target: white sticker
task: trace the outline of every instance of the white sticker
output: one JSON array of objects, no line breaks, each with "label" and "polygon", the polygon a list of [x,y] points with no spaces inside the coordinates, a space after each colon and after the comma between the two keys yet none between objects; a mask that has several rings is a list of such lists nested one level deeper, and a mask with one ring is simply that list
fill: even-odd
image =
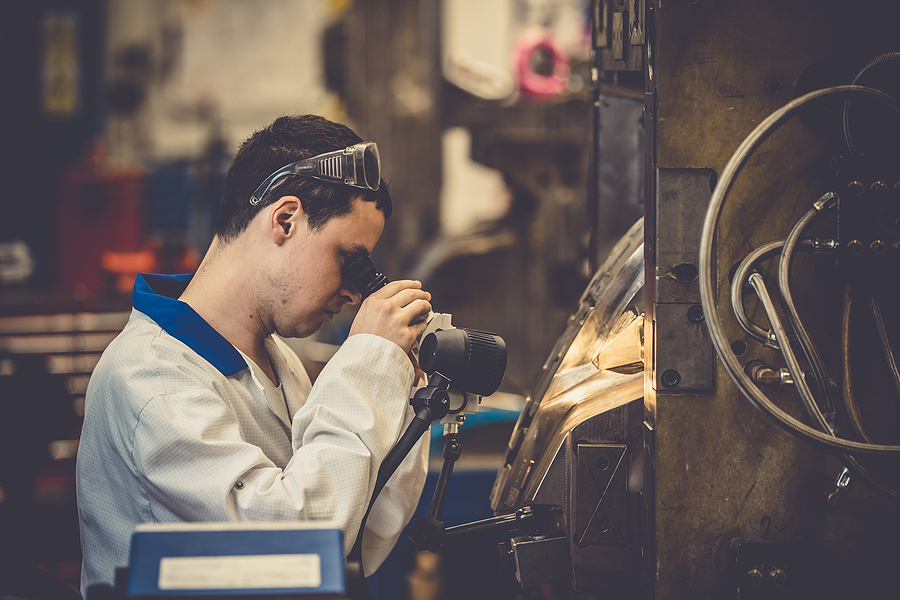
[{"label": "white sticker", "polygon": [[271,555],[181,557],[167,557],[160,560],[159,590],[240,589],[315,588],[321,586],[321,562],[319,554],[277,554]]}]

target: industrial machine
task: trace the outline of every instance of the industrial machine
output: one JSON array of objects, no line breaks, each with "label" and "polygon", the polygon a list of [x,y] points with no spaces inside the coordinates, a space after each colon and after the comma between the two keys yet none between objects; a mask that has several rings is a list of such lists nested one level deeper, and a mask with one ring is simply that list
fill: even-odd
[{"label": "industrial machine", "polygon": [[[540,374],[515,427],[492,494],[492,508],[499,515],[553,506],[563,518],[542,521],[506,545],[523,586],[566,579],[576,591],[601,598],[880,598],[899,594],[895,568],[900,562],[900,376],[892,347],[900,335],[896,311],[900,265],[900,58],[891,2],[687,0],[594,0],[592,69],[597,90],[616,77],[638,77],[644,87],[644,218],[620,241],[594,276]],[[548,574],[534,566],[551,562],[565,567]],[[604,109],[595,101],[595,119]]]}]

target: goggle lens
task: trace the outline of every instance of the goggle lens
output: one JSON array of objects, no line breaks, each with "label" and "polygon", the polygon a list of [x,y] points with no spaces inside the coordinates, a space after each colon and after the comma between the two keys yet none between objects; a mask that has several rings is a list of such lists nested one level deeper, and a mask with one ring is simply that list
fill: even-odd
[{"label": "goggle lens", "polygon": [[376,144],[368,144],[363,151],[362,170],[363,180],[367,188],[374,191],[378,190],[380,183],[380,159]]}]

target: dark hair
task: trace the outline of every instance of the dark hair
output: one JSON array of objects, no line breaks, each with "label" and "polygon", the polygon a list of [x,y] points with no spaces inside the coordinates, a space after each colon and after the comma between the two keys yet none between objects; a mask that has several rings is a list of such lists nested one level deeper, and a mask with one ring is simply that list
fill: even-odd
[{"label": "dark hair", "polygon": [[355,198],[375,203],[388,219],[392,212],[391,198],[383,178],[376,192],[297,175],[288,177],[281,181],[255,206],[250,203],[249,198],[263,180],[278,169],[295,161],[351,146],[363,140],[347,127],[315,115],[281,116],[270,125],[256,132],[243,142],[227,173],[223,201],[214,232],[225,242],[233,241],[244,230],[259,211],[282,196],[291,195],[299,197],[310,229],[320,229],[330,218],[349,213]]}]

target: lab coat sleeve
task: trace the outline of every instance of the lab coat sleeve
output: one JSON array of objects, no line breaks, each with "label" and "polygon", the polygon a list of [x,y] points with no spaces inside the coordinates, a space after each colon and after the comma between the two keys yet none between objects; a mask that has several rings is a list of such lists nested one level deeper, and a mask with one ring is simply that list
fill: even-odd
[{"label": "lab coat sleeve", "polygon": [[[429,448],[429,434],[427,431],[413,447],[386,484],[376,500],[368,517],[363,542],[363,564],[365,576],[373,574],[387,557],[396,543],[400,534],[412,517],[418,504],[427,475]],[[403,427],[403,431],[416,414],[410,407]]]},{"label": "lab coat sleeve", "polygon": [[[376,336],[361,334],[350,337],[319,375],[304,406],[294,415],[293,432],[295,455],[285,472],[303,463],[306,471],[328,462],[336,484],[348,498],[343,502],[336,502],[332,494],[323,493],[314,503],[328,513],[316,517],[336,520],[342,523],[346,556],[356,541],[359,527],[371,497],[380,465],[402,434],[408,420],[410,391],[413,378],[412,364],[397,344]],[[424,481],[420,441],[414,455],[408,457],[395,473],[397,480],[388,484],[382,492],[386,499],[382,508],[371,514],[368,521],[377,533],[363,538],[372,555],[364,557],[375,569],[384,560],[415,509]]]}]

